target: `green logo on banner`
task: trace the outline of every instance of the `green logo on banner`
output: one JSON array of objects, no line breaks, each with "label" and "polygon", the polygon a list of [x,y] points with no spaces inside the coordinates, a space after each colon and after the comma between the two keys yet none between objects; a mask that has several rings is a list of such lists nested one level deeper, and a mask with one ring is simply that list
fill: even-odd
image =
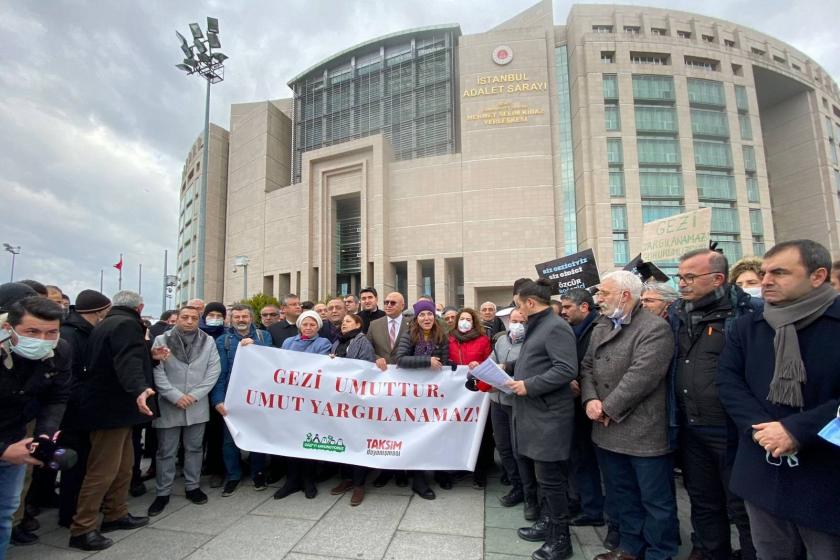
[{"label": "green logo on banner", "polygon": [[346,446],[345,446],[342,438],[335,439],[334,436],[330,435],[319,436],[318,434],[307,433],[304,441],[302,445],[304,449],[316,450],[341,453],[346,452]]}]

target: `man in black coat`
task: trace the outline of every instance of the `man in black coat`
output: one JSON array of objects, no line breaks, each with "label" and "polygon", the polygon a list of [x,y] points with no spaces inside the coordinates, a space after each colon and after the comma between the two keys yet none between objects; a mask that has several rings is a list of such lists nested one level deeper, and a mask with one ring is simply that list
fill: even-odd
[{"label": "man in black coat", "polygon": [[90,445],[87,431],[79,429],[79,384],[84,375],[87,342],[95,326],[104,319],[111,307],[111,302],[105,295],[93,290],[84,290],[77,295],[75,306],[71,306],[68,314],[61,326],[61,339],[67,341],[72,348],[72,382],[68,404],[62,424],[61,444],[76,451],[78,458],[76,465],[69,469],[62,470],[59,499],[59,524],[68,528],[75,513],[78,496],[85,474],[85,467]]},{"label": "man in black coat", "polygon": [[[104,320],[95,327],[88,342],[88,358],[80,389],[80,426],[90,431],[90,450],[85,478],[80,491],[77,508],[71,527],[70,546],[84,550],[100,550],[110,547],[114,542],[100,534],[112,531],[134,529],[148,524],[148,517],[134,517],[127,511],[127,499],[131,478],[134,454],[131,436],[132,426],[146,422],[153,414],[146,400],[154,395],[152,365],[141,317],[143,302],[140,294],[125,290],[114,295],[112,308]],[[100,531],[96,529],[100,508],[105,516]]]},{"label": "man in black coat", "polygon": [[294,337],[298,334],[298,330],[296,322],[302,311],[301,303],[299,296],[292,294],[287,294],[283,298],[281,307],[284,314],[284,319],[278,321],[270,326],[268,330],[271,335],[272,343],[276,348],[281,348],[284,340]]},{"label": "man in black coat", "polygon": [[61,306],[41,296],[25,297],[12,303],[7,299],[9,284],[0,287],[4,293],[3,312],[8,311],[2,324],[0,348],[0,557],[4,556],[10,538],[13,515],[19,506],[27,465],[42,465],[31,454],[32,438],[26,438],[27,423],[36,418],[35,434],[52,436],[58,428],[67,402],[71,372],[71,349],[67,343],[59,339],[59,322],[63,315]]},{"label": "man in black coat", "polygon": [[730,483],[731,490],[745,501],[750,521],[753,542],[759,558],[801,558],[840,558],[840,467],[840,441],[825,439],[819,435],[825,426],[836,423],[840,397],[840,376],[837,369],[840,362],[840,301],[828,281],[832,258],[826,248],[809,239],[779,243],[766,253],[761,267],[764,310],[738,319],[727,334],[725,347],[720,357],[717,381],[720,399],[738,429],[739,442]]},{"label": "man in black coat", "polygon": [[361,310],[358,314],[361,318],[363,323],[363,327],[362,331],[367,334],[371,321],[378,319],[385,316],[385,312],[378,308],[378,294],[375,288],[371,287],[367,287],[360,291]]}]

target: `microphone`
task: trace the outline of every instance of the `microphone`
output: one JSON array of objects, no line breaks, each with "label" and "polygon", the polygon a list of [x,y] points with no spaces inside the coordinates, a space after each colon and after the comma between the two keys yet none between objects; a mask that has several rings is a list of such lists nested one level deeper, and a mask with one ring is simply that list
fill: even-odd
[{"label": "microphone", "polygon": [[60,432],[56,432],[52,439],[46,435],[39,435],[30,445],[30,454],[36,459],[40,461],[46,466],[54,470],[64,470],[72,468],[78,461],[78,455],[74,450],[57,446],[57,442]]}]

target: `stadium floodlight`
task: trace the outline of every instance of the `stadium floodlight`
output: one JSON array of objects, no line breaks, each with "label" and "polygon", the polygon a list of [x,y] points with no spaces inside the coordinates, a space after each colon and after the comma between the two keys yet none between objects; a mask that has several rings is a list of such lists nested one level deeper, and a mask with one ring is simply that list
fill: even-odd
[{"label": "stadium floodlight", "polygon": [[208,33],[212,33],[217,34],[219,33],[219,27],[218,18],[207,17],[207,27]]},{"label": "stadium floodlight", "polygon": [[211,33],[208,31],[207,35],[208,43],[210,47],[216,49],[221,48],[221,45],[217,33]]},{"label": "stadium floodlight", "polygon": [[203,38],[203,34],[199,24],[195,23],[190,23],[189,26],[194,39],[201,39]]}]

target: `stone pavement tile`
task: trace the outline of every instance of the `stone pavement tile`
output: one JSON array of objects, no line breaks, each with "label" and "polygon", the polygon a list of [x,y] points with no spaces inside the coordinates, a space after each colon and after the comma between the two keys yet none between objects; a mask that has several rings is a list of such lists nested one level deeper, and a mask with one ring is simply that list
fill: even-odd
[{"label": "stone pavement tile", "polygon": [[422,532],[480,537],[484,536],[484,499],[483,492],[475,490],[471,487],[455,487],[450,491],[436,490],[437,499],[433,500],[424,500],[417,496],[413,497],[399,527],[400,531],[418,531]]},{"label": "stone pavement tile", "polygon": [[338,558],[335,556],[326,556],[311,554],[305,554],[292,552],[285,556],[283,560],[325,560],[329,559]]},{"label": "stone pavement tile", "polygon": [[322,483],[319,487],[318,495],[313,499],[307,499],[301,491],[279,500],[273,499],[273,491],[268,495],[270,499],[263,502],[250,512],[257,515],[284,517],[300,519],[318,520],[339,500],[341,496],[331,496],[329,492],[330,486]]},{"label": "stone pavement tile", "polygon": [[483,539],[474,537],[468,537],[452,535],[443,535],[414,532],[397,531],[384,556],[384,560],[425,560],[432,553],[435,560],[483,560]]},{"label": "stone pavement tile", "polygon": [[485,537],[485,551],[488,553],[499,553],[520,556],[526,556],[530,557],[531,553],[539,548],[543,544],[540,542],[530,542],[522,540],[517,536],[516,531],[512,529],[488,528]]},{"label": "stone pavement tile", "polygon": [[506,554],[494,553],[486,553],[484,557],[485,560],[521,560],[525,558],[530,558],[530,554],[527,556],[522,556]]},{"label": "stone pavement tile", "polygon": [[188,504],[184,507],[166,517],[165,522],[156,525],[171,530],[206,534],[215,536],[237,521],[240,517],[256,508],[266,501],[272,499],[272,495],[269,491],[255,492],[250,486],[244,486],[231,496],[222,498],[219,493],[210,494],[208,503],[201,505]]},{"label": "stone pavement tile", "polygon": [[594,527],[574,527],[570,529],[574,537],[583,545],[598,547],[603,547],[603,539]]},{"label": "stone pavement tile", "polygon": [[485,510],[485,527],[491,527],[513,529],[529,526],[534,522],[525,521],[521,505],[508,508],[500,507],[487,507]]},{"label": "stone pavement tile", "polygon": [[23,547],[10,546],[6,556],[7,560],[82,560],[88,557],[93,553],[76,550],[61,549],[43,544],[37,544]]},{"label": "stone pavement tile", "polygon": [[306,535],[294,548],[294,552],[332,557],[379,560],[385,552],[399,523],[405,512],[410,499],[406,497],[378,495],[370,495],[359,507],[350,507],[349,496],[343,497]]},{"label": "stone pavement tile", "polygon": [[147,560],[151,559],[160,560],[179,560],[188,556],[211,537],[194,533],[178,532],[149,527],[140,530],[103,551],[96,554],[94,558],[98,560]]},{"label": "stone pavement tile", "polygon": [[312,520],[286,519],[247,515],[213,539],[205,543],[188,558],[192,560],[225,560],[241,558],[252,560],[274,559],[284,556],[299,541],[314,524]]},{"label": "stone pavement tile", "polygon": [[[72,549],[68,546],[70,535],[70,529],[59,527],[49,532],[45,533],[38,532],[41,543],[54,547],[77,551],[77,549]],[[103,534],[116,543],[129,537],[142,530],[143,528],[126,531],[115,531]]]},{"label": "stone pavement tile", "polygon": [[498,481],[498,479],[488,479],[488,483],[485,491],[486,497],[486,503],[487,507],[496,507],[500,508],[502,507],[498,500],[498,498],[506,494],[510,491],[510,487],[501,485]]}]

